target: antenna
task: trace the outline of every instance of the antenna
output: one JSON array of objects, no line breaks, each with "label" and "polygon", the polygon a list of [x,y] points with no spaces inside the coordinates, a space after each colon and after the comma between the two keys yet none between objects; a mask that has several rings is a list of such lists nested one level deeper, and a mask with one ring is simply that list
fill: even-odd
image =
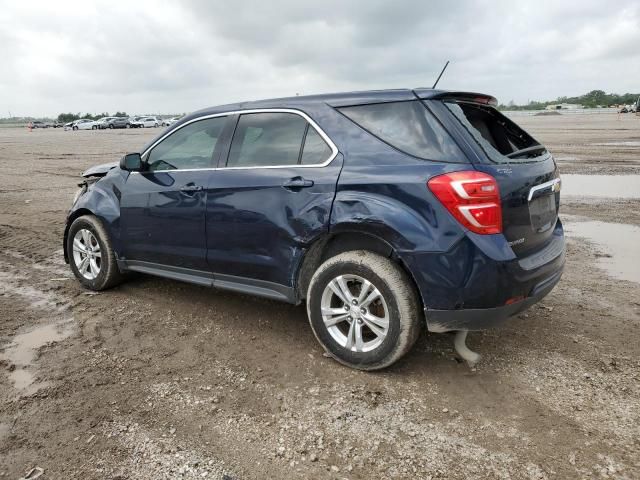
[{"label": "antenna", "polygon": [[436,80],[432,88],[434,90],[437,85],[444,72],[448,66],[449,65],[449,61],[447,59],[446,63],[443,68]]}]

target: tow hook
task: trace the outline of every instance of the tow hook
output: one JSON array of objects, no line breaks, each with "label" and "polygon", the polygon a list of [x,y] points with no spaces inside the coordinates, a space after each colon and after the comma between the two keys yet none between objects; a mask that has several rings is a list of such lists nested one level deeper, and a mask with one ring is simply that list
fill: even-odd
[{"label": "tow hook", "polygon": [[481,360],[481,355],[469,349],[466,344],[466,338],[469,330],[460,330],[456,332],[454,339],[454,346],[457,353],[468,365],[469,367],[473,367]]}]

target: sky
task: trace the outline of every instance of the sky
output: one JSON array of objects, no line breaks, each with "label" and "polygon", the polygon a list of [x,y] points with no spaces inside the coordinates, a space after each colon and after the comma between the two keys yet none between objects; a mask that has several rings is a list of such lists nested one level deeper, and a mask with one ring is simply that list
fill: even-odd
[{"label": "sky", "polygon": [[595,89],[617,93],[640,92],[640,4],[639,0],[593,1],[512,1],[419,0],[413,1],[347,0],[185,1],[0,1],[0,116],[55,116],[62,112],[183,113],[214,105],[262,98],[369,89],[430,87],[447,59],[451,62],[438,87],[494,94],[501,103],[551,99],[582,94]]}]

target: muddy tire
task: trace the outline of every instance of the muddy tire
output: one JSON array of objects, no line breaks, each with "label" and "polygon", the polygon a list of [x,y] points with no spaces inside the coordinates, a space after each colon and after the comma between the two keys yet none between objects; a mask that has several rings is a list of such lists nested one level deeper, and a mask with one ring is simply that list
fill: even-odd
[{"label": "muddy tire", "polygon": [[316,270],[310,282],[307,294],[307,309],[310,325],[317,339],[329,355],[344,365],[361,370],[375,370],[384,368],[394,363],[409,351],[418,338],[423,320],[418,295],[412,281],[399,265],[389,259],[372,252],[362,250],[342,253],[327,260]]},{"label": "muddy tire", "polygon": [[123,277],[118,268],[114,251],[109,237],[100,220],[90,214],[78,218],[73,222],[68,232],[67,245],[67,250],[72,271],[81,284],[88,289],[99,291],[113,287],[122,281]]}]

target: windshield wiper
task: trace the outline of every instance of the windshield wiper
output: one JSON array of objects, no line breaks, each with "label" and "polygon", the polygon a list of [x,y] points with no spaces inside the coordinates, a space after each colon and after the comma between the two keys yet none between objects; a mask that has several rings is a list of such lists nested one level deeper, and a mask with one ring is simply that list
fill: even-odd
[{"label": "windshield wiper", "polygon": [[536,152],[542,152],[546,151],[546,148],[542,145],[533,145],[535,146],[528,147],[523,149],[517,150],[506,155],[506,157],[511,158],[516,158],[524,154],[526,154]]}]

